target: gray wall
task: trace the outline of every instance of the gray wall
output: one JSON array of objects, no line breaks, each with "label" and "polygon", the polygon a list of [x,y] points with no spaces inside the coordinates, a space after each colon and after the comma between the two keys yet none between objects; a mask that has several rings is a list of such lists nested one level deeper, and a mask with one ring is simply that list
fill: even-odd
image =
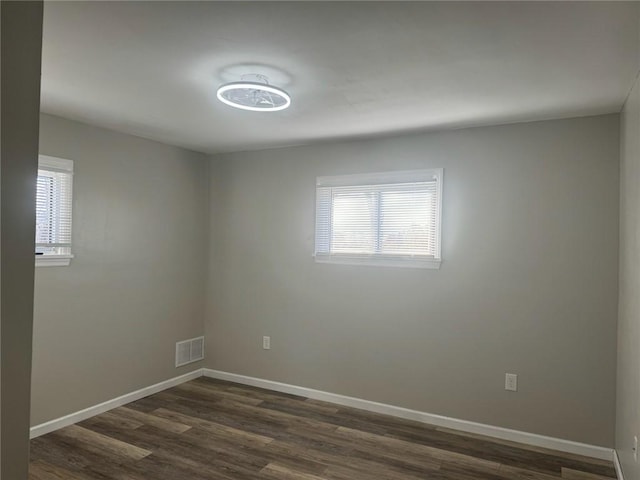
[{"label": "gray wall", "polygon": [[42,2],[4,2],[0,3],[1,17],[1,104],[0,163],[1,176],[0,193],[0,267],[0,326],[1,425],[0,430],[2,460],[0,476],[6,480],[26,480],[28,475],[29,435],[29,409],[32,339],[34,241],[35,233],[35,183],[37,166],[42,25]]},{"label": "gray wall", "polygon": [[43,114],[41,120],[40,153],[74,160],[73,259],[69,267],[40,267],[36,269],[35,288],[32,424],[38,424],[201,367],[198,363],[178,369],[174,367],[176,341],[202,335],[206,268],[207,196],[206,157],[201,154]]},{"label": "gray wall", "polygon": [[[613,446],[615,398],[619,167],[619,116],[609,115],[351,142],[213,156],[210,171],[210,268],[208,317],[206,321],[208,367],[299,385],[474,421],[608,447]],[[313,259],[315,176],[423,168],[444,167],[443,258],[441,270],[428,270],[316,264]],[[504,391],[504,372],[519,374],[519,392]],[[261,350],[262,335],[272,336],[272,350]]]},{"label": "gray wall", "polygon": [[621,115],[620,228],[620,243],[618,341],[617,398],[616,425],[616,447],[626,480],[640,480],[640,465],[633,461],[633,435],[640,437],[640,300],[638,293],[640,289],[640,113],[640,82],[636,82],[628,98]]}]

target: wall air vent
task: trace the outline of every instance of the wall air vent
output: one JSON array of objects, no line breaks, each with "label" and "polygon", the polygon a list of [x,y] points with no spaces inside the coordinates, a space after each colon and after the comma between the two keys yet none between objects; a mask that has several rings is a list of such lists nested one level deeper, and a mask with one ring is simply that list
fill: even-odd
[{"label": "wall air vent", "polygon": [[204,337],[197,337],[189,340],[181,341],[176,343],[176,367],[178,367],[204,359]]}]

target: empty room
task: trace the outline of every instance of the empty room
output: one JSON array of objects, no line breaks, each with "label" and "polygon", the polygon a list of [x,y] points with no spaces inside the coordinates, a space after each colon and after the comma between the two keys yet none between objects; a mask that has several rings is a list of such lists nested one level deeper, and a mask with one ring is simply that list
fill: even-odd
[{"label": "empty room", "polygon": [[0,240],[0,473],[2,480],[418,480],[607,480],[640,480],[640,82],[640,2],[110,1],[1,1]]}]

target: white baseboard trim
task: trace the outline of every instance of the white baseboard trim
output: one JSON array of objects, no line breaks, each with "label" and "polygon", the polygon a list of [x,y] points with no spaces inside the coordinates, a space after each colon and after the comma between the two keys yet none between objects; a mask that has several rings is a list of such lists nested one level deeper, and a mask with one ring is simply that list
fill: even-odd
[{"label": "white baseboard trim", "polygon": [[613,449],[551,437],[447,417],[371,401],[278,382],[204,368],[204,376],[301,396],[378,413],[385,414],[429,424],[516,442],[534,446],[606,460],[612,460]]},{"label": "white baseboard trim", "polygon": [[613,453],[613,461],[616,473],[616,475],[618,480],[624,480],[624,478],[622,469],[617,452],[614,448]]},{"label": "white baseboard trim", "polygon": [[30,438],[34,438],[76,423],[115,408],[140,399],[202,376],[204,369],[198,369],[191,372],[138,390],[79,411],[44,423],[34,426],[30,428]]}]

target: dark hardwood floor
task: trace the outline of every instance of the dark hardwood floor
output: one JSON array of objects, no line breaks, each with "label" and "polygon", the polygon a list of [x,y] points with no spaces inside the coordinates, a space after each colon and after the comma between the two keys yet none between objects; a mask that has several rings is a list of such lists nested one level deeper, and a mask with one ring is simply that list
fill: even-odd
[{"label": "dark hardwood floor", "polygon": [[200,378],[35,439],[31,443],[30,480],[218,480],[268,479],[291,480],[356,480],[367,479],[412,480],[423,479],[446,480],[562,479],[575,480],[593,480],[615,478],[615,471],[611,462],[552,451],[450,430],[308,399],[222,381]]}]

